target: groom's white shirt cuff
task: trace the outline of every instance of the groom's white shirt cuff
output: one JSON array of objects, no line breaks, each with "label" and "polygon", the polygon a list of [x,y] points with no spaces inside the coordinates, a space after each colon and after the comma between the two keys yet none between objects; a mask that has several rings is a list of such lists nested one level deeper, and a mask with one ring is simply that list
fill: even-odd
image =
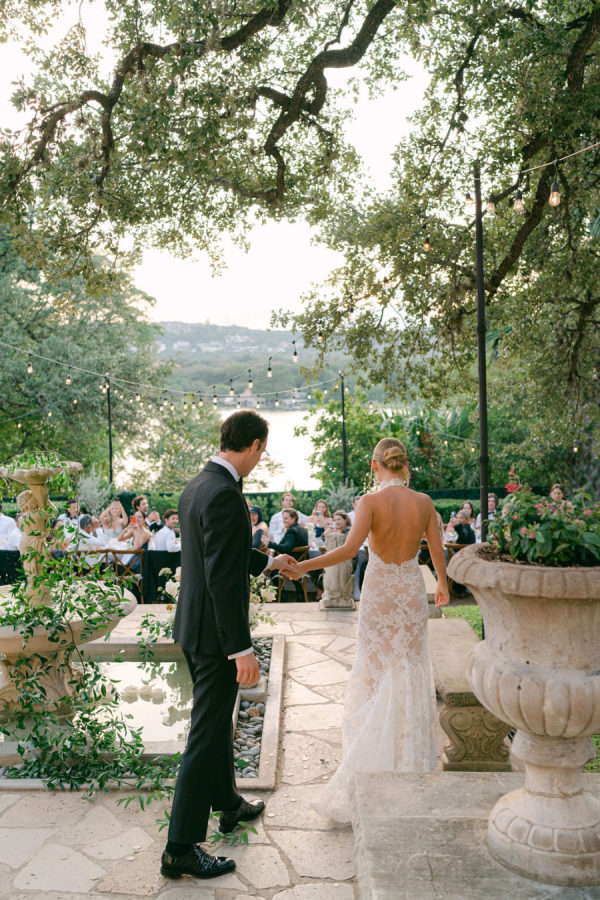
[{"label": "groom's white shirt cuff", "polygon": [[[227,469],[237,482],[239,480],[239,474],[233,465],[222,457],[218,456],[213,456],[211,460]],[[253,646],[247,649],[228,656],[229,660],[248,655],[254,652]],[[273,558],[269,556],[264,572],[272,567],[273,563]]]}]

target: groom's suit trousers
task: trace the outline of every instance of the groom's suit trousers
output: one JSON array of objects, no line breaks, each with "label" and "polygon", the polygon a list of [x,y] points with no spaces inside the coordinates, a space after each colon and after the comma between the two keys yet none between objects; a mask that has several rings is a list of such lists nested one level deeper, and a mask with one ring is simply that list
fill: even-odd
[{"label": "groom's suit trousers", "polygon": [[193,682],[193,703],[190,732],[177,779],[169,826],[169,840],[180,843],[197,843],[205,840],[211,808],[220,811],[234,808],[240,799],[235,784],[233,750],[232,717],[238,686],[236,680],[237,670],[235,660],[229,660],[222,655],[192,654],[186,652],[185,656]]}]

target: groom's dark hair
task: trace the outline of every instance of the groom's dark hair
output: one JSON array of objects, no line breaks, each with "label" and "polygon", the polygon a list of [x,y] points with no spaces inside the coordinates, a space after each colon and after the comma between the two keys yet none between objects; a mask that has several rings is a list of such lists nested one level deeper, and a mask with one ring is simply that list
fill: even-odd
[{"label": "groom's dark hair", "polygon": [[235,451],[241,451],[251,446],[257,438],[262,444],[267,440],[269,428],[268,422],[257,413],[251,410],[243,410],[233,414],[223,421],[221,429],[220,451],[230,450]]}]

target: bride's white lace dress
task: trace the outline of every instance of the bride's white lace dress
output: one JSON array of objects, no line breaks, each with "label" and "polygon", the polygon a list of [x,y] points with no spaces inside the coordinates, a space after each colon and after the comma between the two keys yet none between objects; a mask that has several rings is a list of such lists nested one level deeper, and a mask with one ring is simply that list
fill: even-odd
[{"label": "bride's white lace dress", "polygon": [[371,550],[361,593],[357,651],[346,691],[343,724],[343,759],[315,808],[323,815],[341,822],[350,822],[350,788],[355,773],[380,771],[423,772],[432,771],[436,764],[433,698],[427,636],[428,607],[425,587],[416,557],[401,564],[385,563]]}]

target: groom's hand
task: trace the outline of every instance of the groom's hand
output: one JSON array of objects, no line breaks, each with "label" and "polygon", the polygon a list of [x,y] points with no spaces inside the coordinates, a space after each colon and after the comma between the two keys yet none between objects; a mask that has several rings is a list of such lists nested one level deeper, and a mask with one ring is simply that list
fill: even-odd
[{"label": "groom's hand", "polygon": [[259,681],[259,666],[258,661],[254,653],[235,658],[237,673],[236,680],[242,688],[246,688],[253,687]]},{"label": "groom's hand", "polygon": [[290,574],[297,561],[291,556],[287,554],[281,554],[273,558],[272,568],[280,570],[285,574]]}]

